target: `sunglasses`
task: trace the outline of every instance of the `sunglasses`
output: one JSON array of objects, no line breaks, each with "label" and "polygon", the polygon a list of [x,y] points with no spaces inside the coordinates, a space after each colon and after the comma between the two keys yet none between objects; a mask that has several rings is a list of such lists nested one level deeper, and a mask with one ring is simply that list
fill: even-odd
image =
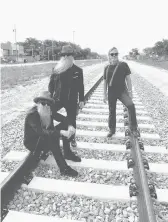
[{"label": "sunglasses", "polygon": [[50,106],[51,106],[51,104],[45,101],[41,101],[40,104],[43,106],[47,106],[45,105]]},{"label": "sunglasses", "polygon": [[109,55],[114,56],[118,56],[118,53],[112,53]]}]

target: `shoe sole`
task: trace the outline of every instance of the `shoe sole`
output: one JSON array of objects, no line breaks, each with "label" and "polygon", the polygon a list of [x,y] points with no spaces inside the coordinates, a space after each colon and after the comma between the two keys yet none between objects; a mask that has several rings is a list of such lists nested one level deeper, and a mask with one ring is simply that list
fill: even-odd
[{"label": "shoe sole", "polygon": [[69,160],[75,162],[81,162],[81,159],[80,161],[76,161],[71,159],[69,159],[65,157],[63,157],[67,160]]},{"label": "shoe sole", "polygon": [[116,133],[112,133],[114,134],[108,136],[107,134],[107,138],[113,137],[112,136]]},{"label": "shoe sole", "polygon": [[71,144],[72,147],[77,147],[77,144],[73,145],[75,144]]}]

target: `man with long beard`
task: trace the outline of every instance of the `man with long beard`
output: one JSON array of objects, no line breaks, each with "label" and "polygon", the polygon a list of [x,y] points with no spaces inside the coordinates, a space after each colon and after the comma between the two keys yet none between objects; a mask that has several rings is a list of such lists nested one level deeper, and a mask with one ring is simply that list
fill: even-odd
[{"label": "man with long beard", "polygon": [[[132,100],[132,87],[131,80],[130,76],[131,72],[128,65],[124,62],[120,62],[118,58],[118,52],[117,48],[113,47],[114,48],[110,49],[108,54],[109,60],[109,65],[106,66],[104,72],[104,100],[105,104],[108,98],[109,110],[109,116],[108,123],[109,131],[107,135],[107,137],[111,137],[115,133],[116,129],[116,104],[118,98],[128,109],[131,123],[131,130],[136,137],[138,135],[137,124],[136,113],[134,104]],[[108,92],[107,94],[107,90],[108,88]]]},{"label": "man with long beard", "polygon": [[[78,175],[78,172],[70,167],[66,162],[65,159],[71,160],[75,162],[80,162],[81,158],[77,156],[71,151],[69,141],[70,137],[75,133],[75,129],[69,122],[68,120],[69,119],[58,113],[53,113],[51,108],[54,104],[54,100],[52,99],[50,93],[47,91],[45,91],[40,93],[39,97],[34,98],[35,106],[31,108],[27,114],[25,119],[24,132],[24,143],[25,147],[33,153],[33,159],[30,167],[35,167],[40,159],[41,155],[44,155],[50,151],[52,152],[58,166],[62,175],[74,177]],[[62,137],[63,143],[63,147],[64,155],[62,154],[60,146],[60,137]],[[54,120],[55,120],[61,123],[54,127]]]},{"label": "man with long beard", "polygon": [[[84,91],[83,74],[83,70],[74,64],[74,59],[73,57],[74,53],[72,48],[70,45],[66,45],[62,47],[61,56],[61,58],[57,65],[56,65],[50,78],[48,89],[52,96],[55,101],[54,111],[56,112],[63,107],[66,109],[67,115],[68,118],[71,123],[76,130],[76,118],[77,112],[78,96],[79,98],[79,108],[83,109],[84,103]],[[77,145],[76,141],[75,136],[75,134],[71,142],[71,146],[76,147]]]}]

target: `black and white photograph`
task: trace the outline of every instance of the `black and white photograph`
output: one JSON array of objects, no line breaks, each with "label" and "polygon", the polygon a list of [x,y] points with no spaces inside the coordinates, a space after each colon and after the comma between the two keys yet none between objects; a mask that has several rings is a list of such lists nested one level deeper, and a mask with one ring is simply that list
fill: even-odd
[{"label": "black and white photograph", "polygon": [[2,0],[0,4],[0,49],[1,107],[0,111],[1,163],[0,181],[1,197],[1,222],[151,222],[168,222],[168,0],[19,0]]}]

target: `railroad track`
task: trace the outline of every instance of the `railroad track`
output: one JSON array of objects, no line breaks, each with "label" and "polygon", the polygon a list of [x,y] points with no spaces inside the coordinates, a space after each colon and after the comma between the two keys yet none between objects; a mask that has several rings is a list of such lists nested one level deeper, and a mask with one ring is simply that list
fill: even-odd
[{"label": "railroad track", "polygon": [[[26,169],[30,164],[31,156],[27,152],[13,151],[9,152],[3,159],[7,161],[16,161],[20,162],[12,175],[4,174],[5,180],[1,183],[2,193],[2,201],[4,212],[4,222],[39,220],[48,222],[59,221],[97,221],[134,222],[139,220],[144,222],[166,221],[163,214],[161,216],[157,210],[163,208],[168,211],[168,189],[163,189],[162,183],[155,180],[159,174],[166,178],[168,177],[168,164],[164,163],[156,163],[155,156],[161,156],[163,161],[168,155],[167,149],[161,146],[155,146],[155,143],[160,140],[159,135],[155,133],[155,129],[149,116],[135,91],[134,92],[134,102],[136,107],[138,123],[140,130],[141,141],[139,141],[131,135],[129,135],[129,130],[126,119],[126,111],[119,101],[117,105],[117,132],[112,139],[106,139],[107,129],[108,107],[102,100],[102,90],[101,75],[97,77],[97,83],[91,86],[88,86],[85,97],[87,101],[82,111],[78,114],[77,123],[77,133],[78,147],[74,149],[82,158],[82,163],[76,163],[67,161],[71,166],[78,170],[79,174],[77,178],[64,177],[60,175],[54,159],[51,155],[44,161],[42,160],[32,174],[25,178],[23,183],[23,175],[26,175]],[[14,185],[21,186],[15,193],[13,197],[9,194],[10,202],[6,203],[7,194]],[[149,164],[149,170],[144,170],[144,164],[141,163],[145,158],[153,161],[144,162],[147,169]],[[149,192],[154,196],[157,196],[157,200],[151,199]],[[147,183],[156,185],[150,190]],[[156,216],[154,215],[154,209]]]}]

